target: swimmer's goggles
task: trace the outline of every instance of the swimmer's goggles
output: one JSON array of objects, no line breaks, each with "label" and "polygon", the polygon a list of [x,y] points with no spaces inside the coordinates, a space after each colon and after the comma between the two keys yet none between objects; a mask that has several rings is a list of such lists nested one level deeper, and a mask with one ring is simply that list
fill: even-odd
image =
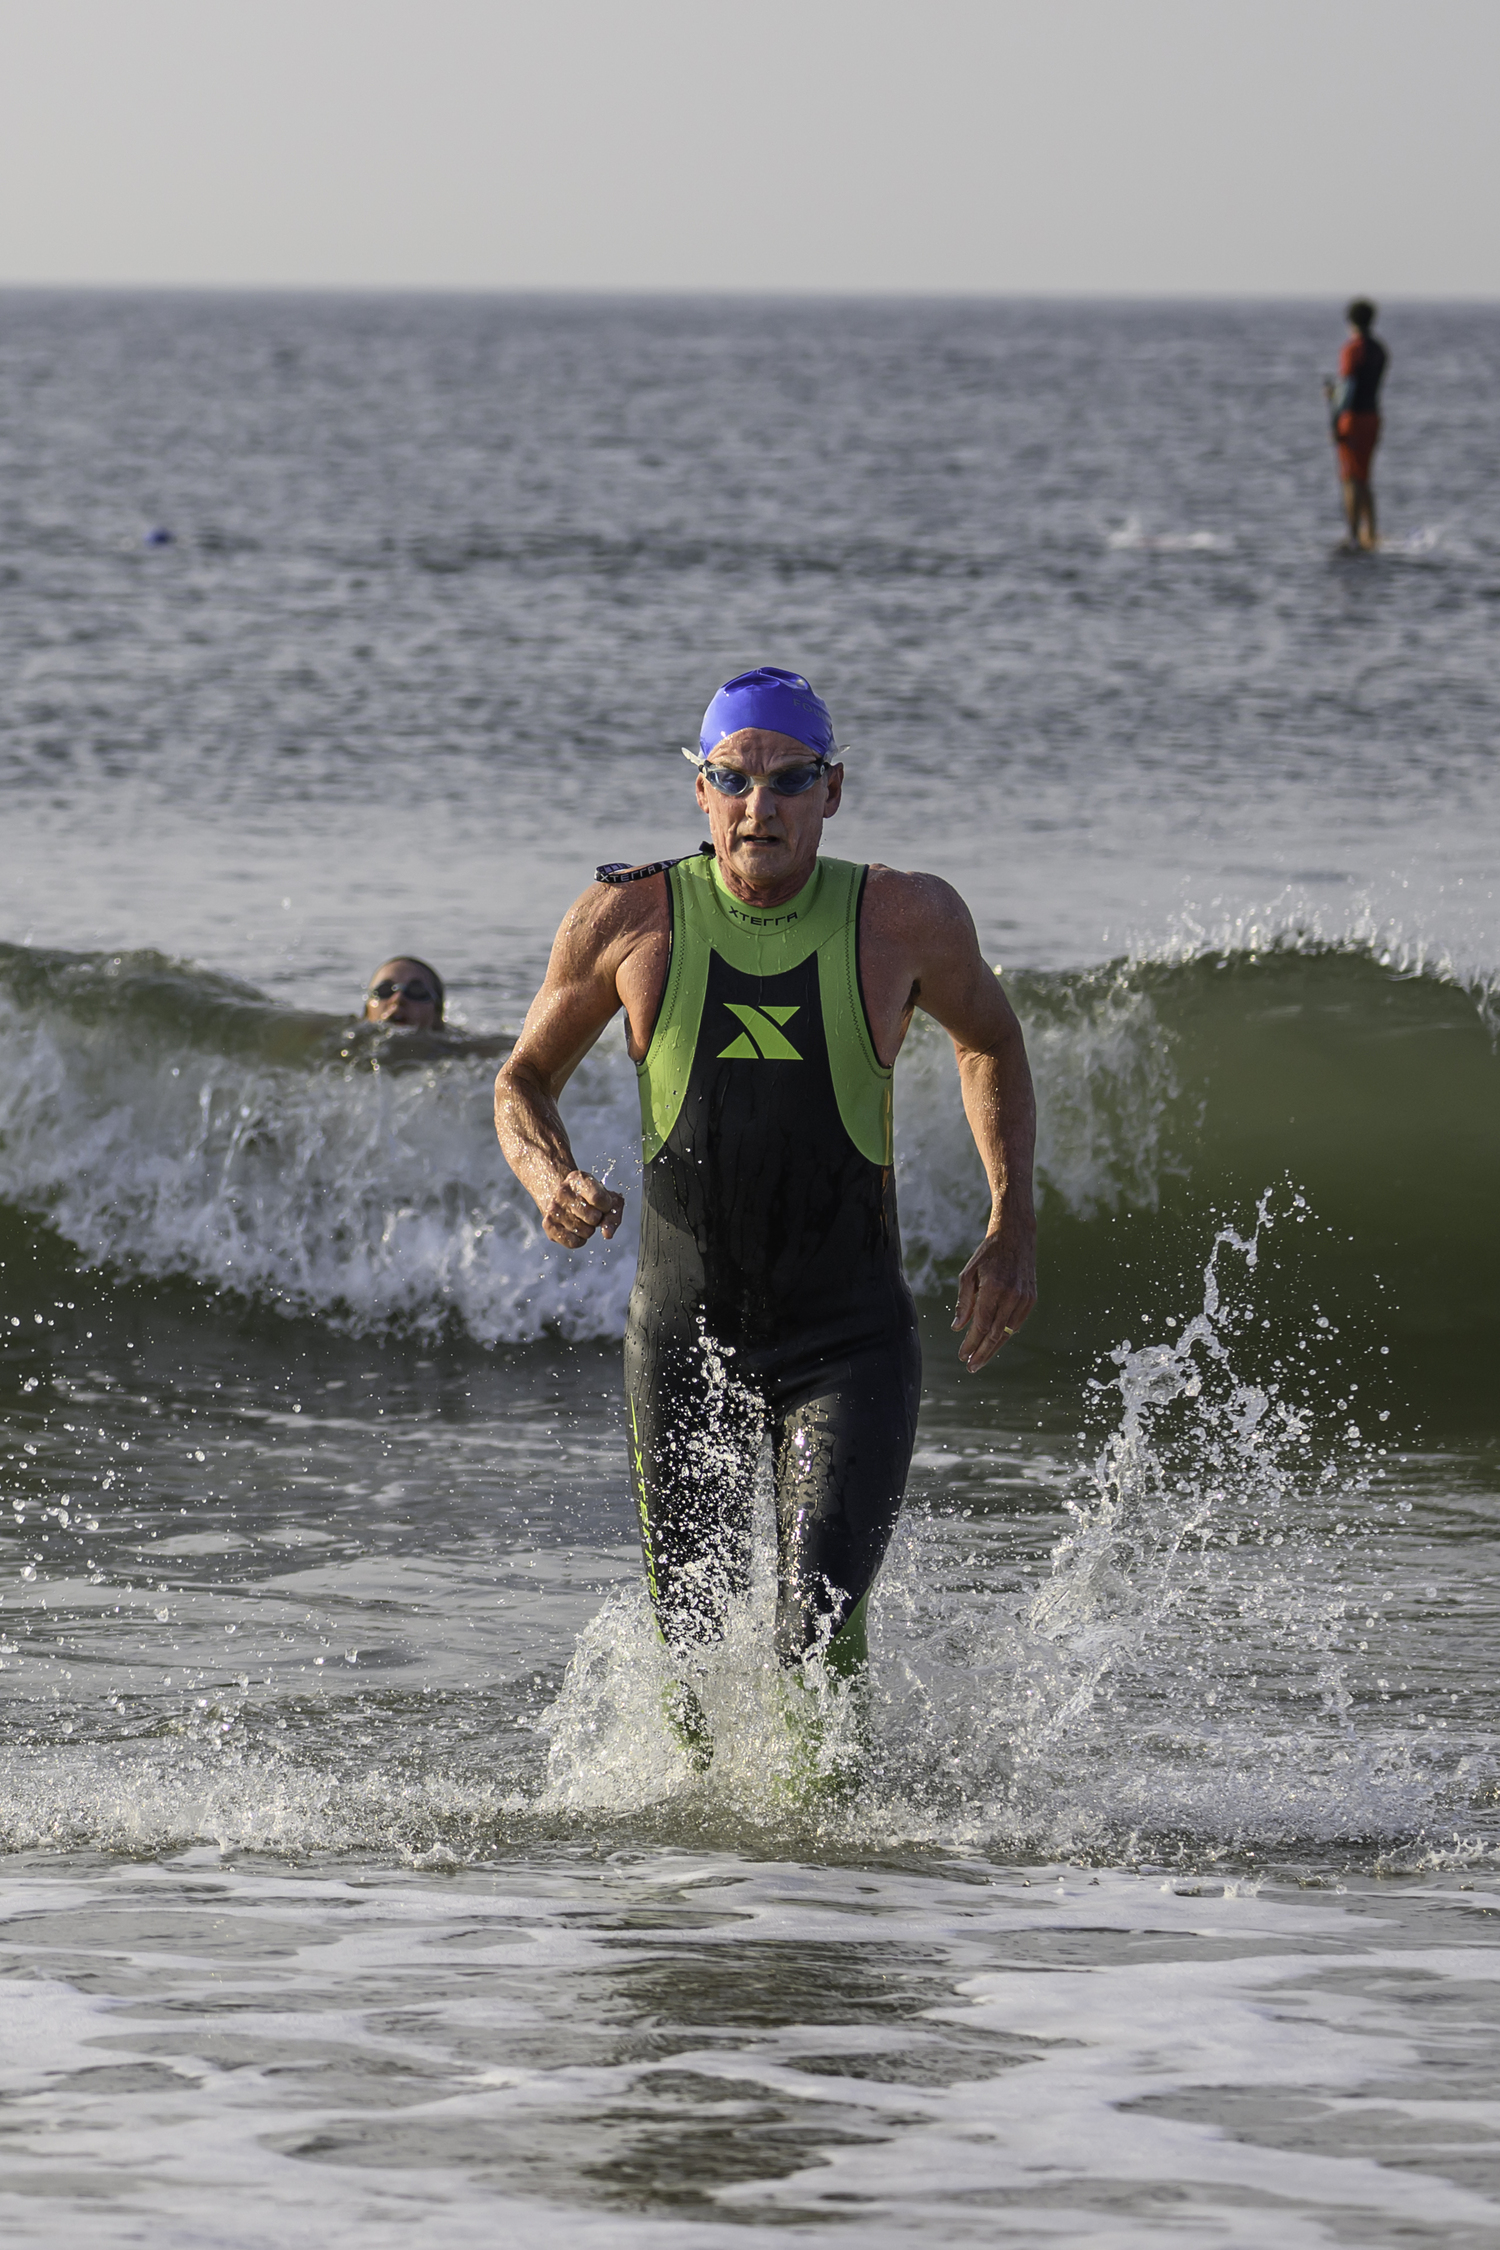
[{"label": "swimmer's goggles", "polygon": [[785,769],[769,775],[751,775],[739,769],[712,764],[700,751],[685,749],[683,753],[716,792],[729,799],[742,799],[756,786],[766,786],[776,797],[795,798],[804,794],[829,773],[829,761],[820,758],[810,765]]},{"label": "swimmer's goggles", "polygon": [[422,980],[414,980],[403,985],[390,979],[383,979],[368,989],[366,999],[384,1001],[399,996],[415,1003],[436,1003],[437,996]]}]

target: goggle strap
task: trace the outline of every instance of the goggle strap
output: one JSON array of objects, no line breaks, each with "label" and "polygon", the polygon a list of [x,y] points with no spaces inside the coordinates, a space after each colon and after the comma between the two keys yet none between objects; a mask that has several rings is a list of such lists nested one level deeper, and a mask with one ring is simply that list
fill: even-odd
[{"label": "goggle strap", "polygon": [[595,880],[610,887],[616,887],[664,873],[686,859],[706,854],[713,855],[713,843],[705,842],[698,847],[696,852],[633,867],[626,863],[603,863],[596,867]]},{"label": "goggle strap", "polygon": [[[823,756],[809,749],[809,755],[815,763],[824,767],[841,762],[854,744],[839,745],[831,757]],[[701,749],[684,746],[681,751],[682,756],[697,768],[708,764],[708,754]]]}]

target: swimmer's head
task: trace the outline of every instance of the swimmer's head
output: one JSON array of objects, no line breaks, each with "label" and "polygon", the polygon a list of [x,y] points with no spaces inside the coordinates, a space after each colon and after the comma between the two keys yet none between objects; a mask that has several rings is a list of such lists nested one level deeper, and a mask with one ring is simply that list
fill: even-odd
[{"label": "swimmer's head", "polygon": [[441,978],[429,964],[414,956],[396,956],[382,964],[371,977],[365,1000],[364,1021],[411,1028],[435,1028],[443,1023],[444,990]]},{"label": "swimmer's head", "polygon": [[1349,324],[1363,335],[1368,334],[1377,316],[1377,308],[1368,300],[1360,298],[1350,302],[1346,309],[1346,318]]},{"label": "swimmer's head", "polygon": [[697,764],[708,758],[725,740],[745,730],[781,735],[804,746],[821,762],[838,758],[831,718],[826,706],[803,676],[773,667],[760,667],[730,679],[711,700],[701,726],[699,751],[685,753]]}]

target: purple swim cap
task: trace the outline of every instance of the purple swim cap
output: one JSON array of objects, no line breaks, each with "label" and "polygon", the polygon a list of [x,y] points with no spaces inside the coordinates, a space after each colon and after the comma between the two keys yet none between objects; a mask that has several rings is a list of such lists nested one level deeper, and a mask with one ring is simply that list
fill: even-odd
[{"label": "purple swim cap", "polygon": [[837,758],[832,722],[826,706],[803,676],[774,667],[761,667],[732,678],[716,693],[705,714],[700,733],[700,756],[705,759],[728,737],[747,728],[778,733],[802,743],[820,759]]}]

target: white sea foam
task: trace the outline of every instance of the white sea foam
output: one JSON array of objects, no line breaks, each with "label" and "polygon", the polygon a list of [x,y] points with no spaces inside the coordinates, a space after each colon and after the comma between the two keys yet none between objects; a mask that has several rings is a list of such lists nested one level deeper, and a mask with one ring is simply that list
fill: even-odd
[{"label": "white sea foam", "polygon": [[[633,1274],[639,1164],[635,1079],[613,1033],[585,1061],[568,1089],[565,1110],[579,1160],[627,1193],[621,1236],[574,1254],[547,1242],[534,1208],[501,1159],[490,1122],[492,1064],[457,1058],[406,1071],[290,1068],[175,1044],[151,1024],[80,1022],[64,1010],[2,1007],[0,1022],[8,1065],[0,1086],[0,1198],[43,1213],[87,1261],[154,1278],[175,1275],[363,1330],[399,1325],[429,1330],[454,1322],[480,1343],[531,1338],[551,1329],[569,1337],[620,1335]],[[1033,1061],[1041,1094],[1041,1189],[1081,1215],[1153,1195],[1160,1110],[1173,1089],[1165,1042],[1149,998],[1108,976],[1059,991],[1055,1007],[1032,1022]],[[950,1042],[924,1019],[915,1028],[897,1075],[898,1166],[905,1238],[915,1284],[927,1286],[942,1263],[967,1254],[987,1212],[987,1188],[964,1120]]]},{"label": "white sea foam", "polygon": [[[0,1000],[6,1071],[0,1082],[0,1199],[45,1215],[86,1262],[153,1279],[174,1275],[355,1330],[456,1328],[484,1345],[542,1335],[618,1337],[633,1277],[641,1175],[634,1077],[614,1032],[584,1061],[564,1099],[578,1160],[625,1191],[628,1208],[620,1236],[575,1254],[552,1244],[493,1141],[489,1062],[457,1055],[414,1068],[298,1067],[176,1039],[158,1015],[77,1016],[66,1006]],[[1180,1099],[1180,1046],[1221,1002],[1211,987],[1218,962],[1284,962],[1289,954],[1358,956],[1377,975],[1458,986],[1488,1024],[1499,1023],[1493,965],[1480,937],[1486,902],[1475,901],[1470,945],[1456,920],[1443,946],[1410,935],[1400,916],[1356,899],[1335,920],[1291,888],[1252,914],[1216,904],[1185,908],[1172,932],[1091,972],[1021,973],[1008,980],[1025,1026],[1038,1098],[1037,1175],[1042,1206],[1080,1219],[1157,1205],[1165,1183],[1188,1166],[1211,1193],[1216,1150],[1190,1123]],[[950,1041],[929,1018],[918,1015],[897,1068],[895,1102],[899,1202],[908,1269],[918,1290],[937,1288],[971,1250],[987,1214],[988,1190],[963,1110]],[[1255,995],[1227,987],[1217,1036],[1232,1043]],[[1346,1021],[1348,992],[1338,989],[1337,1022]],[[1374,985],[1359,1003],[1379,1010]],[[1345,1128],[1367,1131],[1352,1109]]]},{"label": "white sea foam", "polygon": [[[206,1054],[141,1037],[136,1026],[77,1025],[65,1014],[20,1013],[3,1027],[8,1067],[0,1087],[0,1196],[44,1213],[87,1260],[154,1277],[176,1274],[273,1303],[288,1314],[315,1312],[359,1329],[401,1324],[430,1329],[455,1320],[480,1342],[534,1336],[549,1328],[571,1336],[620,1333],[634,1265],[628,1235],[572,1254],[552,1245],[498,1152],[489,1118],[492,1065],[456,1059],[409,1072],[279,1069],[256,1059]],[[631,1181],[634,1095],[630,1071],[612,1050],[588,1058],[574,1083],[569,1118],[587,1163],[627,1185]]]},{"label": "white sea foam", "polygon": [[[1403,1867],[1488,1864],[1498,1856],[1484,1725],[1450,1698],[1447,1662],[1432,1681],[1400,1611],[1376,1618],[1369,1605],[1442,1575],[1384,1496],[1385,1461],[1348,1426],[1332,1446],[1314,1444],[1294,1379],[1249,1374],[1267,1229],[1295,1230],[1307,1216],[1286,1197],[1242,1234],[1223,1228],[1208,1257],[1200,1308],[1163,1342],[1118,1347],[1111,1381],[1094,1393],[1104,1429],[1091,1463],[1028,1448],[1024,1520],[1002,1507],[964,1508],[960,1471],[1016,1463],[956,1460],[947,1492],[930,1480],[949,1455],[924,1456],[923,1485],[901,1524],[871,1601],[871,1673],[853,1687],[812,1668],[789,1681],[772,1656],[774,1530],[763,1462],[751,1582],[722,1641],[696,1655],[691,1681],[717,1748],[707,1771],[696,1771],[670,1721],[675,1679],[632,1560],[615,1552],[531,1579],[538,1553],[463,1539],[462,1582],[431,1556],[415,1574],[403,1542],[278,1570],[274,1600],[240,1586],[123,1600],[70,1582],[59,1550],[15,1614],[26,1644],[11,1691],[25,1725],[0,1763],[6,1849],[362,1851],[419,1864],[462,1864],[549,1837],[760,1838],[777,1848],[988,1850],[1026,1858],[1085,1854],[1098,1864],[1256,1865],[1330,1855]],[[213,1567],[184,1547],[176,1510],[125,1558],[130,1576]],[[102,1712],[74,1683],[78,1644],[112,1692]],[[528,1592],[526,1639],[496,1591]],[[1434,1618],[1445,1608],[1436,1582],[1423,1597]]]},{"label": "white sea foam", "polygon": [[[1362,1662],[1349,1645],[1347,1551],[1328,1538],[1328,1517],[1375,1508],[1377,1454],[1347,1438],[1337,1459],[1314,1449],[1299,1401],[1237,1373],[1237,1340],[1253,1313],[1257,1261],[1266,1230],[1302,1217],[1292,1200],[1276,1215],[1266,1197],[1248,1235],[1221,1230],[1205,1268],[1202,1307],[1170,1341],[1115,1352],[1117,1420],[1088,1472],[1056,1473],[1073,1519],[1039,1584],[1009,1566],[1004,1522],[908,1513],[872,1597],[873,1678],[856,1694],[813,1673],[811,1689],[790,1692],[771,1658],[770,1520],[761,1524],[758,1581],[693,1677],[722,1748],[706,1778],[695,1779],[662,1720],[672,1672],[641,1590],[615,1593],[583,1635],[546,1726],[551,1742],[548,1809],[619,1813],[686,1793],[710,1819],[748,1818],[776,1828],[810,1811],[823,1829],[879,1847],[901,1840],[1039,1854],[1158,1855],[1184,1840],[1195,1855],[1326,1848],[1350,1839],[1437,1837],[1445,1854],[1492,1853],[1496,1842],[1464,1844],[1451,1825],[1467,1796],[1463,1770],[1412,1735],[1353,1718]],[[859,1769],[858,1802],[840,1800],[838,1775]]]},{"label": "white sea foam", "polygon": [[1232,551],[1235,542],[1230,536],[1203,529],[1148,531],[1139,517],[1131,516],[1124,524],[1105,533],[1105,546],[1116,552],[1222,553]]},{"label": "white sea foam", "polygon": [[1449,544],[1447,526],[1437,524],[1418,527],[1408,532],[1388,533],[1381,537],[1379,550],[1381,557],[1399,561],[1426,557]]},{"label": "white sea foam", "polygon": [[1493,892],[1467,891],[1462,879],[1448,887],[1439,903],[1428,902],[1420,917],[1412,912],[1406,878],[1400,878],[1382,895],[1370,886],[1332,906],[1306,884],[1291,884],[1250,906],[1213,899],[1183,904],[1164,932],[1135,934],[1128,953],[1132,967],[1189,965],[1199,961],[1243,956],[1251,962],[1272,953],[1317,953],[1331,951],[1363,956],[1377,967],[1403,977],[1424,977],[1469,993],[1492,1029],[1500,1028],[1500,961],[1496,954]]},{"label": "white sea foam", "polygon": [[0,2217],[20,2240],[110,2245],[138,2237],[243,2250],[449,2250],[513,2239],[541,2250],[729,2250],[746,2237],[803,2245],[837,2222],[885,2250],[920,2239],[1151,2250],[1167,2209],[1195,2243],[1321,2250],[1332,2239],[1481,2242],[1497,2217],[1485,2176],[1500,2122],[1483,2074],[1498,1956],[1486,1936],[1493,1895],[1322,1896],[965,1860],[935,1869],[756,1862],[700,1847],[490,1868],[470,1879],[254,1870],[198,1854],[177,1865],[24,1878],[6,1887],[7,1993],[0,2070],[11,2113]]}]

